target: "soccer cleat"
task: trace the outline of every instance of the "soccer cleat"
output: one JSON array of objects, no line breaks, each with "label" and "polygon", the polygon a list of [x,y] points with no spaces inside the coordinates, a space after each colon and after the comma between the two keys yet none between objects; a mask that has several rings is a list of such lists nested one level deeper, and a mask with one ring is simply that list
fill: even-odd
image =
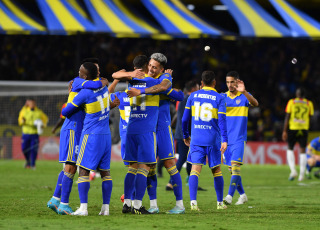
[{"label": "soccer cleat", "polygon": [[217,208],[218,210],[227,209],[227,206],[223,203],[225,202],[217,202]]},{"label": "soccer cleat", "polygon": [[124,203],[124,194],[122,194],[122,196],[120,198],[121,202]]},{"label": "soccer cleat", "polygon": [[320,170],[319,170],[315,172],[314,171],[314,176],[318,179],[320,179]]},{"label": "soccer cleat", "polygon": [[130,207],[126,204],[123,205],[122,213],[125,213],[123,214],[127,213],[131,213],[131,207]]},{"label": "soccer cleat", "polygon": [[223,199],[223,203],[226,205],[231,205],[232,203],[232,196],[228,195]]},{"label": "soccer cleat", "polygon": [[173,191],[173,187],[170,183],[166,185],[166,191]]},{"label": "soccer cleat", "polygon": [[96,174],[95,172],[91,171],[89,175],[89,180],[91,181],[95,180]]},{"label": "soccer cleat", "polygon": [[291,181],[293,181],[295,177],[296,179],[297,175],[297,172],[295,171],[291,173],[290,174],[288,180]]},{"label": "soccer cleat", "polygon": [[105,210],[101,210],[99,214],[100,215],[105,216],[109,216],[109,211]]},{"label": "soccer cleat", "polygon": [[86,210],[81,210],[80,208],[75,211],[76,212],[71,213],[71,215],[80,216],[88,216],[88,211]]},{"label": "soccer cleat", "polygon": [[185,212],[185,208],[180,208],[182,207],[175,206],[175,207],[167,212],[165,213],[170,214],[184,214]]},{"label": "soccer cleat", "polygon": [[54,198],[52,198],[48,201],[47,206],[47,207],[51,209],[55,212],[58,213],[58,208],[60,204],[60,201],[59,201]]},{"label": "soccer cleat", "polygon": [[298,179],[299,183],[300,182],[304,180],[304,176],[302,176],[300,175]]},{"label": "soccer cleat", "polygon": [[159,212],[159,208],[157,207],[151,207],[153,208],[149,208],[148,211],[150,214],[158,214]]},{"label": "soccer cleat", "polygon": [[240,196],[238,200],[235,204],[236,205],[241,205],[247,202],[248,200],[247,196],[245,195],[247,194],[244,194],[240,195]]},{"label": "soccer cleat", "polygon": [[191,206],[191,211],[200,211],[200,210],[197,205],[193,204]]},{"label": "soccer cleat", "polygon": [[151,214],[151,213],[147,211],[149,210],[146,210],[144,206],[142,206],[138,209],[137,209],[133,207],[132,209],[132,213],[135,214],[142,215],[147,214]]},{"label": "soccer cleat", "polygon": [[197,189],[199,191],[206,191],[208,190],[201,187],[199,185]]},{"label": "soccer cleat", "polygon": [[69,205],[60,204],[58,208],[58,209],[57,213],[61,215],[71,215],[72,212],[73,214],[73,211]]}]

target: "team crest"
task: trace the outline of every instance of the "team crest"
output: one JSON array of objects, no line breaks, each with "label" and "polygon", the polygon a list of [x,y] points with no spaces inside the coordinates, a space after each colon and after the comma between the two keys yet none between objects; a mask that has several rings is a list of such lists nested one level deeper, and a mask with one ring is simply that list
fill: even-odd
[{"label": "team crest", "polygon": [[236,104],[239,105],[241,101],[241,99],[237,99],[239,100],[236,100]]}]

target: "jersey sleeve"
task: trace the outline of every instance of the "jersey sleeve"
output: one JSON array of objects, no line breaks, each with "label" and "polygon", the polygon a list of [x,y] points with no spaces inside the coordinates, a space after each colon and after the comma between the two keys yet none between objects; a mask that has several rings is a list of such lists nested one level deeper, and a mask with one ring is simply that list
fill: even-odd
[{"label": "jersey sleeve", "polygon": [[74,97],[73,101],[67,104],[67,106],[63,109],[62,110],[61,114],[66,117],[69,117],[75,112],[79,109],[80,105],[82,105],[86,100],[86,94],[84,90],[83,90],[79,92],[79,94],[75,97]]},{"label": "jersey sleeve", "polygon": [[165,80],[171,81],[170,82],[172,85],[172,77],[169,73],[165,73],[161,75],[159,79],[160,81],[161,82]]},{"label": "jersey sleeve", "polygon": [[25,114],[26,108],[26,106],[24,106],[19,113],[18,122],[19,125],[22,126],[24,122],[24,118],[23,120]]},{"label": "jersey sleeve", "polygon": [[227,131],[226,113],[226,104],[225,99],[226,98],[222,97],[219,104],[218,113],[218,127],[219,125],[222,141],[223,142],[228,142]]},{"label": "jersey sleeve", "polygon": [[82,88],[85,89],[98,89],[102,87],[102,82],[100,81],[93,81],[85,80],[82,84]]},{"label": "jersey sleeve", "polygon": [[291,109],[293,102],[293,101],[294,100],[290,99],[287,104],[285,111],[287,113],[291,113],[292,112]]},{"label": "jersey sleeve", "polygon": [[66,107],[67,103],[64,103],[62,106],[60,116],[61,119],[65,119],[65,118],[62,114],[62,110]]},{"label": "jersey sleeve", "polygon": [[313,103],[310,101],[308,101],[309,109],[310,107],[309,114],[311,116],[315,115],[314,114],[314,110]]},{"label": "jersey sleeve", "polygon": [[189,126],[191,118],[191,96],[190,96],[187,101],[185,109],[183,114],[182,121],[182,130],[184,139],[188,138],[190,135],[189,130]]},{"label": "jersey sleeve", "polygon": [[171,88],[167,94],[167,96],[171,99],[175,100],[176,101],[182,101],[184,99],[184,95],[182,91],[177,91]]}]

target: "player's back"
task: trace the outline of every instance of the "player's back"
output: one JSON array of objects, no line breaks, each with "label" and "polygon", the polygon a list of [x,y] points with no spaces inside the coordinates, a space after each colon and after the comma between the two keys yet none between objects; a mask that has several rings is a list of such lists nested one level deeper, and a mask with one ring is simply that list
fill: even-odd
[{"label": "player's back", "polygon": [[227,126],[228,140],[228,144],[234,144],[239,142],[243,142],[247,140],[247,133],[248,113],[250,105],[248,100],[245,96],[245,95],[239,92],[234,96],[231,96],[229,90],[228,92],[220,94],[225,97],[225,98],[227,110],[226,115]]},{"label": "player's back", "polygon": [[313,115],[314,111],[313,110],[313,103],[305,98],[295,98],[290,100],[289,101],[285,110],[286,113],[291,113],[289,121],[289,129],[292,130],[308,130],[309,128],[309,115]]},{"label": "player's back", "polygon": [[[131,109],[130,116],[127,129],[127,134],[139,134],[149,132],[155,132],[159,113],[159,95],[147,94],[143,94],[136,97],[130,98],[130,105]],[[159,84],[159,80],[150,77],[146,77],[142,79],[137,79],[135,78],[129,82],[129,87],[140,89],[144,88],[148,88],[153,86]]]},{"label": "player's back", "polygon": [[[169,89],[164,92],[160,93],[159,110],[159,114],[157,126],[157,130],[168,128],[168,125],[169,127],[171,123],[170,108],[170,98],[167,96],[166,96],[168,92],[173,89],[172,88],[171,86]],[[163,74],[162,74],[156,79],[159,79],[159,83],[160,83],[165,80],[170,81],[172,85],[172,78],[170,74],[166,73]]]},{"label": "player's back", "polygon": [[[81,109],[80,109],[74,113],[68,118],[66,118],[61,129],[62,130],[71,129],[77,132],[81,132],[83,127],[83,121],[85,116],[85,112]],[[85,81],[86,80],[79,78],[81,77],[77,77],[73,79],[72,89],[70,93],[69,94],[67,103],[71,103],[76,95],[79,93],[82,88],[82,86]]]},{"label": "player's back", "polygon": [[82,134],[110,134],[109,122],[110,100],[107,86],[99,89],[95,90],[87,89],[82,89],[80,93],[79,93],[77,97],[85,97],[85,103],[83,104],[85,115]]},{"label": "player's back", "polygon": [[308,147],[311,151],[312,154],[320,155],[320,137],[316,137],[318,138],[314,138],[310,143]]},{"label": "player's back", "polygon": [[220,144],[221,137],[220,130],[218,123],[218,113],[225,113],[226,111],[225,102],[224,97],[217,93],[215,89],[210,87],[203,87],[202,89],[192,93],[188,99],[186,106],[186,108],[191,109],[192,113],[191,132],[191,144],[195,145],[204,146],[211,146],[216,144]]},{"label": "player's back", "polygon": [[120,114],[120,119],[119,126],[120,136],[124,135],[124,134],[126,131],[130,115],[130,99],[128,96],[126,92],[116,92],[110,95],[112,102],[115,98],[115,96],[119,99],[120,103],[120,105],[118,106]]}]

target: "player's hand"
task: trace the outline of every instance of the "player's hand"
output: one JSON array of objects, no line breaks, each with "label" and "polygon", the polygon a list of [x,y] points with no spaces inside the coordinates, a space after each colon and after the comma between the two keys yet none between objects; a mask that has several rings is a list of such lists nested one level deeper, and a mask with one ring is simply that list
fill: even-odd
[{"label": "player's hand", "polygon": [[141,91],[135,88],[131,88],[131,89],[127,91],[127,95],[130,97],[138,96],[141,95]]},{"label": "player's hand", "polygon": [[221,145],[220,152],[221,150],[221,154],[224,154],[225,150],[226,152],[227,146],[227,142],[223,142]]},{"label": "player's hand", "polygon": [[73,81],[72,79],[69,83],[68,88],[68,89],[69,94],[72,90],[72,87]]},{"label": "player's hand", "polygon": [[287,136],[288,136],[286,131],[283,131],[282,135],[282,139],[283,141],[287,141]]},{"label": "player's hand", "polygon": [[101,80],[100,80],[102,84],[103,88],[105,86],[108,86],[109,85],[109,81],[105,78],[101,77]]},{"label": "player's hand", "polygon": [[143,79],[145,74],[142,70],[143,69],[137,69],[133,71],[132,71],[130,75],[131,75],[132,79],[133,78]]},{"label": "player's hand", "polygon": [[191,137],[187,137],[189,138],[184,139],[184,142],[186,146],[190,147],[191,139]]},{"label": "player's hand", "polygon": [[55,134],[56,128],[52,128],[51,133],[54,134]]},{"label": "player's hand", "polygon": [[236,90],[240,92],[240,93],[244,93],[246,91],[244,83],[242,80],[238,79],[237,82],[236,87],[235,85]]},{"label": "player's hand", "polygon": [[114,106],[119,106],[120,104],[120,102],[119,97],[118,99],[116,95],[113,96],[115,96],[115,100],[114,98],[113,103],[116,105]]},{"label": "player's hand", "polygon": [[171,69],[167,69],[166,68],[165,73],[169,73],[172,77],[173,70]]}]

